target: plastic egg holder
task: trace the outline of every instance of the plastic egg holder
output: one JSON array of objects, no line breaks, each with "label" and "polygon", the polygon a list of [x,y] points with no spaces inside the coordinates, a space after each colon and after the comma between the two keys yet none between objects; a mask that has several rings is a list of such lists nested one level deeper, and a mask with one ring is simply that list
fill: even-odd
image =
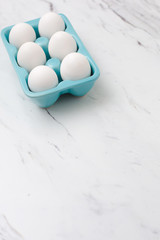
[{"label": "plastic egg holder", "polygon": [[52,68],[56,73],[58,77],[59,83],[56,87],[51,89],[40,92],[34,92],[30,91],[27,83],[28,79],[28,73],[25,69],[20,67],[17,63],[17,48],[12,45],[8,42],[9,35],[10,29],[11,31],[12,26],[7,27],[3,29],[1,33],[2,39],[7,50],[13,66],[20,80],[21,85],[23,90],[25,94],[29,97],[41,107],[48,107],[52,105],[58,99],[60,95],[67,93],[77,96],[82,96],[86,94],[92,87],[94,83],[98,78],[100,74],[97,66],[84,46],[82,42],[69,21],[65,15],[60,14],[64,21],[66,26],[65,31],[69,33],[73,36],[77,43],[78,52],[86,56],[89,61],[91,68],[91,76],[83,79],[74,81],[68,80],[62,81],[60,74],[60,65],[61,63],[59,59],[55,58],[50,58],[48,51],[48,45],[49,39],[39,36],[38,25],[39,19],[32,20],[27,22],[29,24],[33,27],[36,33],[36,38],[37,38],[35,42],[40,45],[43,49],[46,55],[47,60],[46,65]]}]

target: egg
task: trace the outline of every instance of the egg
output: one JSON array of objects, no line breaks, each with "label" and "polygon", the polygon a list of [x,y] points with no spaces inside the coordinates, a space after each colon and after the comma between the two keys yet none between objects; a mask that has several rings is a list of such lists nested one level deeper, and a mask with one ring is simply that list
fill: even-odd
[{"label": "egg", "polygon": [[83,55],[77,52],[75,53],[71,53],[66,56],[63,60],[61,64],[60,70],[61,76],[63,80],[79,80],[90,76],[91,74],[91,68],[88,59]]},{"label": "egg", "polygon": [[37,44],[33,42],[26,42],[28,43],[24,43],[19,49],[17,55],[17,61],[19,65],[20,66],[24,68],[29,72],[35,67],[39,65],[42,65],[46,63],[46,56],[42,48]]},{"label": "egg", "polygon": [[26,23],[19,23],[15,25],[14,25],[11,30],[9,34],[9,43],[17,47],[18,49],[23,43],[27,42],[31,42],[35,41],[36,37],[35,31],[34,30],[32,26]]},{"label": "egg", "polygon": [[72,52],[76,52],[77,50],[77,45],[75,39],[68,33],[63,31],[59,31],[52,35],[51,39],[50,39],[48,47],[49,53],[52,58],[57,58],[61,60],[68,54]]},{"label": "egg", "polygon": [[65,24],[61,16],[56,13],[52,12],[48,12],[50,13],[47,13],[43,16],[41,18],[38,25],[38,28],[40,36],[44,37],[51,38],[51,37],[55,32],[59,31],[63,31],[65,28]]},{"label": "egg", "polygon": [[35,92],[44,91],[52,88],[58,85],[58,78],[54,70],[47,66],[42,65],[34,68],[30,73],[28,77],[28,85],[31,91]]}]

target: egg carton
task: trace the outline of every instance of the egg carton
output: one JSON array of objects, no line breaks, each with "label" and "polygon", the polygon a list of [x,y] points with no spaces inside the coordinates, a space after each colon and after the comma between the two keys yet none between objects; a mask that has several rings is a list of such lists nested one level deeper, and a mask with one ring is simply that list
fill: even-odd
[{"label": "egg carton", "polygon": [[55,58],[50,58],[48,51],[48,45],[49,39],[45,37],[40,37],[38,30],[38,25],[40,18],[26,22],[31,25],[34,29],[36,33],[36,43],[40,45],[43,49],[46,55],[47,60],[46,65],[53,69],[57,73],[59,84],[55,87],[44,91],[38,92],[33,92],[29,89],[28,84],[28,74],[27,70],[19,66],[17,62],[17,48],[9,43],[9,35],[10,31],[13,26],[5,27],[1,32],[1,36],[4,44],[8,53],[13,66],[18,76],[23,90],[25,94],[35,102],[39,107],[45,108],[50,106],[55,103],[58,98],[63,94],[69,93],[75,96],[82,96],[86,94],[93,86],[95,82],[98,78],[100,74],[99,70],[97,66],[85,47],[66,16],[62,14],[59,14],[62,18],[65,24],[65,31],[72,35],[76,41],[78,50],[76,51],[86,56],[90,64],[91,68],[91,76],[83,79],[74,81],[68,80],[63,81],[60,74],[60,65],[61,63],[59,59]]}]

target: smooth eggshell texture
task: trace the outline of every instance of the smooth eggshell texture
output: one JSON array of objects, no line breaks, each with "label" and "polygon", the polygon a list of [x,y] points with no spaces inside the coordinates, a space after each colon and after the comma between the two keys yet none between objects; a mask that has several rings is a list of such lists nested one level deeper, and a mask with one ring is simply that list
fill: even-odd
[{"label": "smooth eggshell texture", "polygon": [[63,80],[79,80],[90,76],[91,74],[91,68],[88,60],[85,56],[81,54],[76,52],[77,53],[71,53],[66,56],[63,60],[61,64],[60,70],[61,76]]},{"label": "smooth eggshell texture", "polygon": [[31,91],[35,92],[44,91],[52,88],[56,86],[57,86],[58,82],[58,78],[54,70],[47,66],[42,65],[34,68],[30,73],[28,77],[28,85]]},{"label": "smooth eggshell texture", "polygon": [[39,32],[40,36],[47,37],[47,38],[51,38],[51,37],[55,32],[59,31],[63,31],[65,29],[65,25],[63,20],[61,16],[56,13],[52,12],[49,12],[42,16],[39,22],[38,27]]},{"label": "smooth eggshell texture", "polygon": [[49,52],[49,53],[52,58],[57,58],[61,60],[68,54],[72,52],[76,52],[77,50],[77,45],[75,39],[68,33],[63,31],[59,31],[59,32],[54,33],[49,42],[48,48]]},{"label": "smooth eggshell texture", "polygon": [[33,42],[26,42],[28,43],[24,43],[19,49],[17,55],[17,61],[19,65],[20,66],[24,68],[29,72],[35,67],[39,65],[42,65],[46,63],[46,56],[42,48],[37,44]]},{"label": "smooth eggshell texture", "polygon": [[9,34],[9,40],[10,44],[11,44],[17,47],[18,49],[23,43],[27,42],[31,42],[35,41],[36,37],[35,31],[34,30],[32,26],[26,23],[19,23],[15,25],[14,25],[11,30]]}]

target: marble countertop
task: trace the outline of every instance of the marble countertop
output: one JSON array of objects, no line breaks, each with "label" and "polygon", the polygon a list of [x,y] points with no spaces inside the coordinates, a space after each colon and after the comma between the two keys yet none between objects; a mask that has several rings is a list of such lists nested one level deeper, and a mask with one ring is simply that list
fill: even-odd
[{"label": "marble countertop", "polygon": [[4,27],[12,24],[37,18],[48,11],[54,11],[64,13],[69,19],[99,67],[101,75],[91,91],[84,97],[63,96],[51,107],[47,109],[40,109],[25,96],[22,90],[18,79],[3,45],[0,40],[0,81],[1,85],[0,90],[0,240],[129,240],[160,240],[160,234],[160,0],[83,0],[79,1],[69,0],[32,0],[22,1],[2,0],[0,4],[0,28]]}]

